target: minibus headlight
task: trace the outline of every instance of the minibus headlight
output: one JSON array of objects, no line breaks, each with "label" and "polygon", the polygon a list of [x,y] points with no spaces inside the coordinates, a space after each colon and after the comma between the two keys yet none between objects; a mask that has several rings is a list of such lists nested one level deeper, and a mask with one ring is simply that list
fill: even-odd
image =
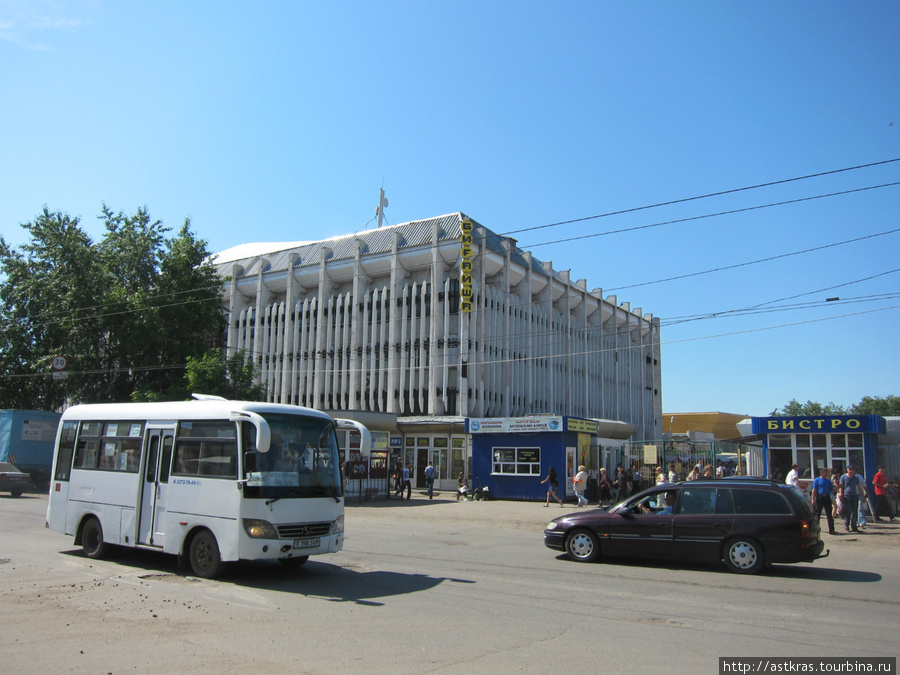
[{"label": "minibus headlight", "polygon": [[249,537],[256,539],[278,539],[278,534],[274,527],[268,522],[264,520],[254,519],[243,519],[243,526]]},{"label": "minibus headlight", "polygon": [[329,534],[338,534],[344,532],[344,516],[342,515],[332,523]]}]

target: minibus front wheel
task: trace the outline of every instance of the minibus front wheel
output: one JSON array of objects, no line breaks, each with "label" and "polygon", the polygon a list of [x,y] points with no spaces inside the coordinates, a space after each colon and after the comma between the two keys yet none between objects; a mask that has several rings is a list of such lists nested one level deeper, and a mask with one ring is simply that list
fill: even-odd
[{"label": "minibus front wheel", "polygon": [[209,530],[204,529],[197,532],[191,540],[189,547],[189,562],[194,574],[199,577],[209,579],[217,577],[224,568],[216,538]]}]

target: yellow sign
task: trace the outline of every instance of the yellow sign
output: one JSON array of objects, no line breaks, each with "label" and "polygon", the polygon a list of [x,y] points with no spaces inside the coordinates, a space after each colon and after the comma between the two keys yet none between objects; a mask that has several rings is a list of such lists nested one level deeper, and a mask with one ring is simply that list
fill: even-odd
[{"label": "yellow sign", "polygon": [[566,418],[566,429],[569,431],[593,434],[598,434],[598,422],[594,421],[574,418]]},{"label": "yellow sign", "polygon": [[473,223],[469,220],[463,220],[461,223],[461,246],[460,253],[461,259],[460,268],[461,272],[460,279],[461,286],[460,291],[461,302],[460,303],[460,312],[471,312],[473,308],[472,298],[475,296],[472,287],[474,279],[472,273],[473,269],[472,258],[474,252],[472,248],[473,238],[472,232],[474,228]]}]

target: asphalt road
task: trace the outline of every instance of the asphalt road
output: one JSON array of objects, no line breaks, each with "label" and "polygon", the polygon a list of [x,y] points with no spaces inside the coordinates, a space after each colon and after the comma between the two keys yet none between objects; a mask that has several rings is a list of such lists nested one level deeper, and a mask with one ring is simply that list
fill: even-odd
[{"label": "asphalt road", "polygon": [[812,564],[776,566],[763,575],[746,577],[708,566],[678,566],[634,561],[588,565],[571,562],[542,545],[543,524],[563,510],[522,502],[457,502],[450,496],[348,505],[345,549],[337,554],[316,558],[294,573],[273,564],[237,564],[220,581],[199,580],[176,568],[175,557],[124,549],[103,561],[86,560],[68,537],[43,528],[47,496],[32,494],[18,498],[0,497],[0,672],[86,673],[255,672],[344,673],[352,669],[368,673],[597,673],[718,672],[719,656],[898,656],[897,620],[900,615],[900,524],[871,525],[865,535],[830,537],[831,556]]}]

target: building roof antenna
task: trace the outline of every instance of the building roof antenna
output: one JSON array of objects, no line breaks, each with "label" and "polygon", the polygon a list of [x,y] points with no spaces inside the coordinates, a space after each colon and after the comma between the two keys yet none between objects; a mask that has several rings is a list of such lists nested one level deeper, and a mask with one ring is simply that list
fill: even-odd
[{"label": "building roof antenna", "polygon": [[384,215],[384,208],[388,207],[389,205],[387,198],[385,196],[385,192],[383,187],[380,189],[379,204],[376,210],[377,222],[377,227],[381,229]]}]

